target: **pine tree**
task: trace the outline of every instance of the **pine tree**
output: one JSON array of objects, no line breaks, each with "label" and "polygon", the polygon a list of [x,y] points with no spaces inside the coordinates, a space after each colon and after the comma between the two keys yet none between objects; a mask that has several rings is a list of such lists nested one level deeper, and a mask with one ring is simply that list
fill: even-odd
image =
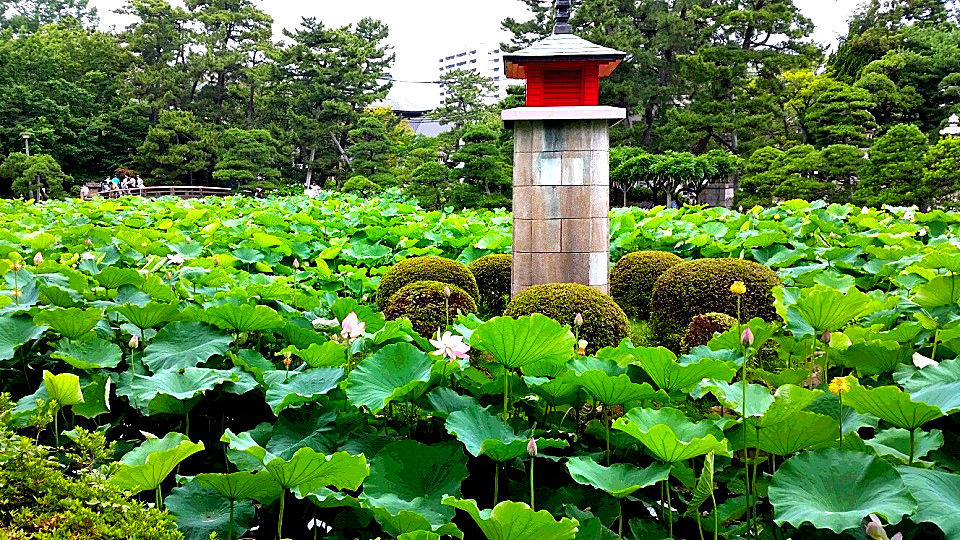
[{"label": "pine tree", "polygon": [[463,136],[464,146],[450,156],[455,172],[461,179],[454,202],[463,207],[510,207],[512,192],[512,179],[507,165],[502,158],[497,143],[497,133],[487,125],[479,124],[465,128]]},{"label": "pine tree", "polygon": [[389,173],[391,169],[391,163],[397,151],[396,145],[389,137],[385,124],[378,117],[366,115],[361,117],[356,127],[349,131],[349,140],[350,146],[348,152],[351,158],[351,169],[355,174],[369,178],[373,178],[379,174]]},{"label": "pine tree", "polygon": [[279,145],[267,130],[258,129],[246,130],[231,127],[220,137],[219,144],[221,151],[212,175],[213,179],[228,186],[238,186],[256,181],[269,182],[276,182],[281,176],[277,166],[280,160]]},{"label": "pine tree", "polygon": [[211,156],[209,150],[209,141],[203,128],[190,112],[178,111],[164,111],[159,116],[157,123],[151,126],[144,141],[139,150],[140,166],[153,178],[148,178],[148,182],[176,184],[186,182],[194,186],[198,172],[207,170]]},{"label": "pine tree", "polygon": [[894,126],[874,143],[869,153],[869,163],[864,169],[862,177],[853,195],[854,203],[877,207],[882,205],[901,206],[918,205],[922,203],[922,185],[924,160],[928,147],[927,137],[914,125],[908,124],[899,124]]}]

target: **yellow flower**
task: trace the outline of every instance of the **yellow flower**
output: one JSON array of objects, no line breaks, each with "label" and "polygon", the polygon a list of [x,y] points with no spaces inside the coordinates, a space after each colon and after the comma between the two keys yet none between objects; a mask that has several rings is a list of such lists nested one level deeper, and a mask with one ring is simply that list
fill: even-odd
[{"label": "yellow flower", "polygon": [[830,392],[836,395],[849,392],[851,387],[845,377],[834,377],[831,381],[828,387]]},{"label": "yellow flower", "polygon": [[733,294],[740,295],[745,294],[747,290],[745,284],[741,281],[736,281],[731,285],[730,290]]}]

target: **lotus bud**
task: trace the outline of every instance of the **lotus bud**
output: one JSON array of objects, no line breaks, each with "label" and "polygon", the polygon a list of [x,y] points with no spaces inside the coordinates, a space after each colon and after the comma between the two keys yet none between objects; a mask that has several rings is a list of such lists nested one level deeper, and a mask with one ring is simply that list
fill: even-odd
[{"label": "lotus bud", "polygon": [[538,453],[538,447],[536,442],[536,438],[532,437],[529,441],[526,448],[527,452],[530,457],[535,457]]},{"label": "lotus bud", "polygon": [[218,256],[216,255],[214,255],[213,259],[213,263],[215,266],[219,266],[220,264],[220,260]]},{"label": "lotus bud", "polygon": [[452,293],[451,289],[450,289],[449,285],[445,285],[442,292],[445,299],[449,299],[451,297]]},{"label": "lotus bud", "polygon": [[39,265],[43,263],[44,259],[41,253],[37,252],[34,257],[33,261],[35,265]]},{"label": "lotus bud", "polygon": [[140,341],[138,335],[134,334],[133,334],[128,344],[131,349],[138,349],[140,344]]},{"label": "lotus bud", "polygon": [[740,343],[745,347],[749,347],[753,345],[755,339],[751,330],[748,325],[744,329],[740,337]]},{"label": "lotus bud", "polygon": [[93,244],[92,239],[88,238],[85,239],[85,244],[87,247],[91,247]]},{"label": "lotus bud", "polygon": [[294,259],[292,265],[295,269],[299,269],[300,267],[300,263],[298,259]]},{"label": "lotus bud", "polygon": [[831,334],[829,330],[825,330],[819,338],[821,342],[825,344],[829,344],[831,340]]},{"label": "lotus bud", "polygon": [[574,325],[578,327],[582,326],[584,322],[583,318],[582,313],[577,313],[574,319]]}]

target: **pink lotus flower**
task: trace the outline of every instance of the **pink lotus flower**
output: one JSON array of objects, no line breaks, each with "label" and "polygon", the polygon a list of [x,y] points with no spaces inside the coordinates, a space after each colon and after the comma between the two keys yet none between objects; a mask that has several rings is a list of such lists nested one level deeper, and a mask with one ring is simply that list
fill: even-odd
[{"label": "pink lotus flower", "polygon": [[578,327],[582,326],[584,323],[584,319],[582,313],[577,313],[574,320],[574,325]]},{"label": "pink lotus flower", "polygon": [[44,259],[41,253],[37,252],[33,259],[33,261],[35,265],[39,265],[43,263]]},{"label": "pink lotus flower", "polygon": [[359,321],[358,317],[355,312],[351,312],[341,322],[341,336],[345,339],[354,339],[362,336],[365,330],[365,323]]},{"label": "pink lotus flower", "polygon": [[440,331],[438,329],[436,339],[429,341],[437,350],[431,354],[441,356],[447,356],[450,361],[468,358],[470,349],[469,345],[463,342],[463,336],[454,336],[451,332],[447,331],[441,336]]},{"label": "pink lotus flower", "polygon": [[140,341],[138,335],[134,334],[133,334],[128,344],[131,349],[138,349],[140,344]]}]

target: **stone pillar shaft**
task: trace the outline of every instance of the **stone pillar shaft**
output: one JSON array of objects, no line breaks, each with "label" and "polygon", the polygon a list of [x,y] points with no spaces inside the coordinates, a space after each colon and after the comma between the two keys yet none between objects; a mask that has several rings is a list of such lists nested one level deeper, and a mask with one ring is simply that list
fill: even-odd
[{"label": "stone pillar shaft", "polygon": [[514,218],[512,295],[530,286],[549,283],[581,283],[608,293],[609,258],[609,120],[600,118],[573,119],[515,120],[515,131],[513,208]]}]

